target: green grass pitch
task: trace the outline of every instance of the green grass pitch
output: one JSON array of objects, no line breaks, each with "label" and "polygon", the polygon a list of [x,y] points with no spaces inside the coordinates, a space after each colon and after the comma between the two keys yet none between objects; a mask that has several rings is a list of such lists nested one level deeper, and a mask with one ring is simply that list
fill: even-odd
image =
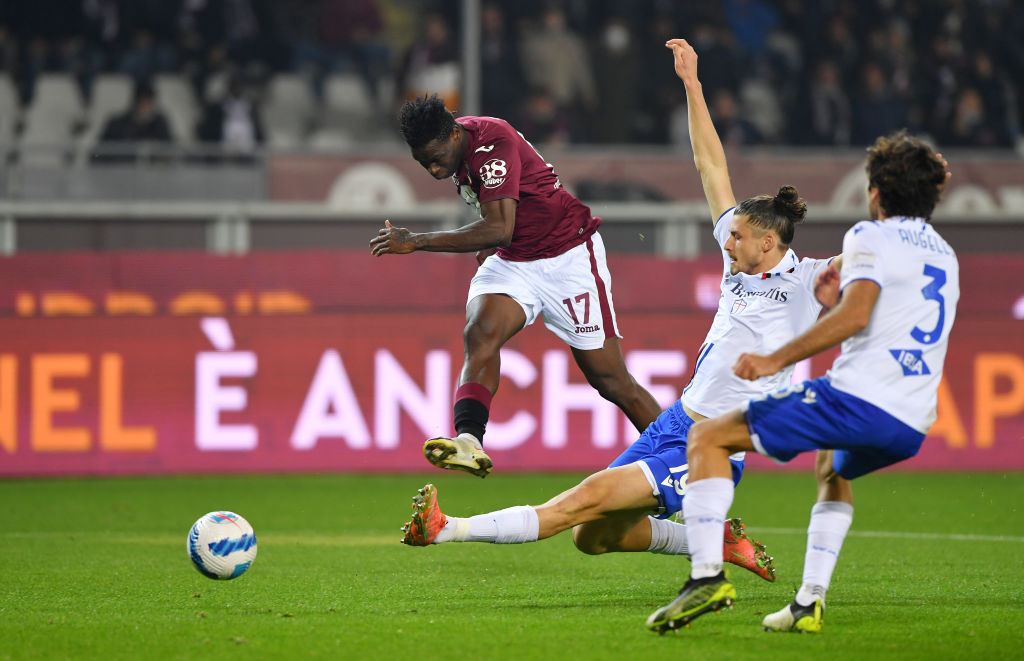
[{"label": "green grass pitch", "polygon": [[[591,557],[575,551],[567,534],[530,545],[455,544],[413,549],[398,543],[414,491],[428,480],[438,485],[442,508],[453,515],[467,515],[518,504],[537,504],[576,483],[581,476],[496,474],[483,481],[465,475],[438,472],[419,475],[320,475],[18,480],[0,481],[0,659],[279,659],[758,659],[995,659],[1024,657],[1024,474],[924,474],[885,472],[855,482],[856,515],[833,581],[822,635],[769,634],[760,630],[760,617],[787,604],[800,582],[806,524],[815,491],[810,474],[747,473],[731,512],[744,518],[752,536],[765,542],[778,563],[779,581],[770,585],[739,569],[730,572],[740,596],[733,610],[697,619],[690,629],[660,637],[643,628],[647,614],[673,597],[690,567],[686,558],[630,553]],[[211,581],[197,573],[185,555],[185,538],[194,519],[215,508],[237,511],[255,525],[260,553],[248,573],[233,581]]]}]

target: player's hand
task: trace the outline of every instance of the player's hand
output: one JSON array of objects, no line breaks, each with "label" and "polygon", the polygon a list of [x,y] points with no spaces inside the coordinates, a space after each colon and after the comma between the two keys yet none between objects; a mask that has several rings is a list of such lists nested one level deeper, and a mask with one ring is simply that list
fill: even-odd
[{"label": "player's hand", "polygon": [[834,264],[829,264],[817,277],[815,282],[814,293],[816,298],[826,309],[830,309],[838,304],[840,296],[839,286],[840,284],[840,275]]},{"label": "player's hand", "polygon": [[413,240],[413,234],[405,228],[394,228],[387,219],[384,228],[379,231],[377,236],[370,241],[371,253],[375,256],[380,256],[384,254],[406,254],[415,251],[415,244]]},{"label": "player's hand", "polygon": [[666,42],[666,47],[672,50],[674,59],[674,66],[677,76],[686,84],[697,82],[697,54],[691,45],[684,39],[672,39]]},{"label": "player's hand", "polygon": [[739,378],[752,381],[763,376],[767,376],[777,373],[782,366],[769,356],[755,354],[745,353],[741,354],[734,366],[733,371]]},{"label": "player's hand", "polygon": [[940,161],[945,171],[945,177],[943,182],[939,186],[940,191],[948,182],[952,176],[948,163],[941,153],[936,153],[936,159]]},{"label": "player's hand", "polygon": [[483,249],[476,252],[476,258],[478,265],[482,265],[485,260],[490,256],[496,253],[498,248],[496,246],[491,248]]}]

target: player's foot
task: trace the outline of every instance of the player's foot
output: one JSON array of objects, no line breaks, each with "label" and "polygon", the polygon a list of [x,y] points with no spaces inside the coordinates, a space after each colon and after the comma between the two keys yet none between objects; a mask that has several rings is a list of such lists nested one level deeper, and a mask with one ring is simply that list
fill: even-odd
[{"label": "player's foot", "polygon": [[823,605],[821,600],[817,599],[811,606],[800,606],[795,600],[779,611],[765,616],[762,622],[765,631],[776,631],[806,633],[814,633],[821,632],[823,628]]},{"label": "player's foot", "polygon": [[402,543],[415,546],[428,546],[434,541],[447,522],[447,517],[440,511],[437,499],[437,490],[434,485],[428,484],[419,490],[412,503],[413,514],[410,520],[402,528],[403,534]]},{"label": "player's foot", "polygon": [[744,532],[745,527],[739,518],[732,518],[725,521],[724,543],[723,552],[725,561],[735,564],[752,572],[769,582],[774,582],[776,578],[776,573],[772,557],[767,554],[765,544],[749,539]]},{"label": "player's foot", "polygon": [[675,630],[688,625],[691,621],[708,612],[718,612],[724,607],[731,607],[736,595],[735,587],[725,578],[724,571],[714,576],[697,579],[690,578],[674,600],[666,606],[660,608],[649,616],[646,623],[648,629],[662,634],[669,630]]},{"label": "player's foot", "polygon": [[423,446],[424,455],[430,463],[439,468],[465,471],[482,478],[486,477],[492,470],[493,464],[490,458],[484,451],[480,443],[467,435],[460,435],[453,438],[440,437],[429,439]]}]

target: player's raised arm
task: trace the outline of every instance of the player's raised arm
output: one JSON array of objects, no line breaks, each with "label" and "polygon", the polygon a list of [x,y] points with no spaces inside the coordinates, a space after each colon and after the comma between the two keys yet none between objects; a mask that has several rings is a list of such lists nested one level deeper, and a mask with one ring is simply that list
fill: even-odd
[{"label": "player's raised arm", "polygon": [[729,177],[724,149],[712,122],[697,74],[697,54],[685,39],[671,39],[665,45],[672,50],[676,74],[683,81],[687,98],[689,131],[695,164],[701,177],[704,190],[710,209],[712,222],[716,222],[721,215],[736,204]]}]

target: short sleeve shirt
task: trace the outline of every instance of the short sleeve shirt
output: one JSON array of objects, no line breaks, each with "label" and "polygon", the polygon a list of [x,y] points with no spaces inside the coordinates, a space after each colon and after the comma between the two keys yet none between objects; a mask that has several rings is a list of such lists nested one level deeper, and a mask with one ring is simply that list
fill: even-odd
[{"label": "short sleeve shirt", "polygon": [[861,221],[845,234],[843,246],[843,264],[840,286],[843,290],[854,281],[865,279],[878,283],[880,292],[868,324],[864,329],[843,342],[841,353],[827,375],[835,388],[869,402],[922,433],[926,433],[937,417],[937,392],[959,295],[959,263],[952,248],[923,218],[892,218],[881,221]]},{"label": "short sleeve shirt", "polygon": [[753,275],[742,273],[731,275],[730,261],[723,248],[730,235],[730,225],[735,212],[734,208],[724,213],[716,222],[714,236],[723,250],[724,269],[718,308],[711,328],[696,358],[694,376],[684,390],[681,399],[689,409],[707,417],[713,417],[729,411],[751,398],[788,386],[791,380],[793,367],[787,367],[776,374],[749,381],[741,379],[732,372],[740,353],[770,353],[809,328],[818,317],[821,307],[813,293],[816,276],[830,263],[828,259],[799,259],[791,248],[772,271]]},{"label": "short sleeve shirt", "polygon": [[514,261],[527,261],[559,255],[584,242],[596,231],[601,221],[593,216],[589,208],[563,188],[551,164],[547,163],[527,140],[504,120],[498,118],[465,116],[455,120],[467,131],[468,145],[463,165],[453,176],[460,195],[479,210],[480,204],[509,197],[518,201],[514,231],[510,245],[498,249],[497,256]]}]

